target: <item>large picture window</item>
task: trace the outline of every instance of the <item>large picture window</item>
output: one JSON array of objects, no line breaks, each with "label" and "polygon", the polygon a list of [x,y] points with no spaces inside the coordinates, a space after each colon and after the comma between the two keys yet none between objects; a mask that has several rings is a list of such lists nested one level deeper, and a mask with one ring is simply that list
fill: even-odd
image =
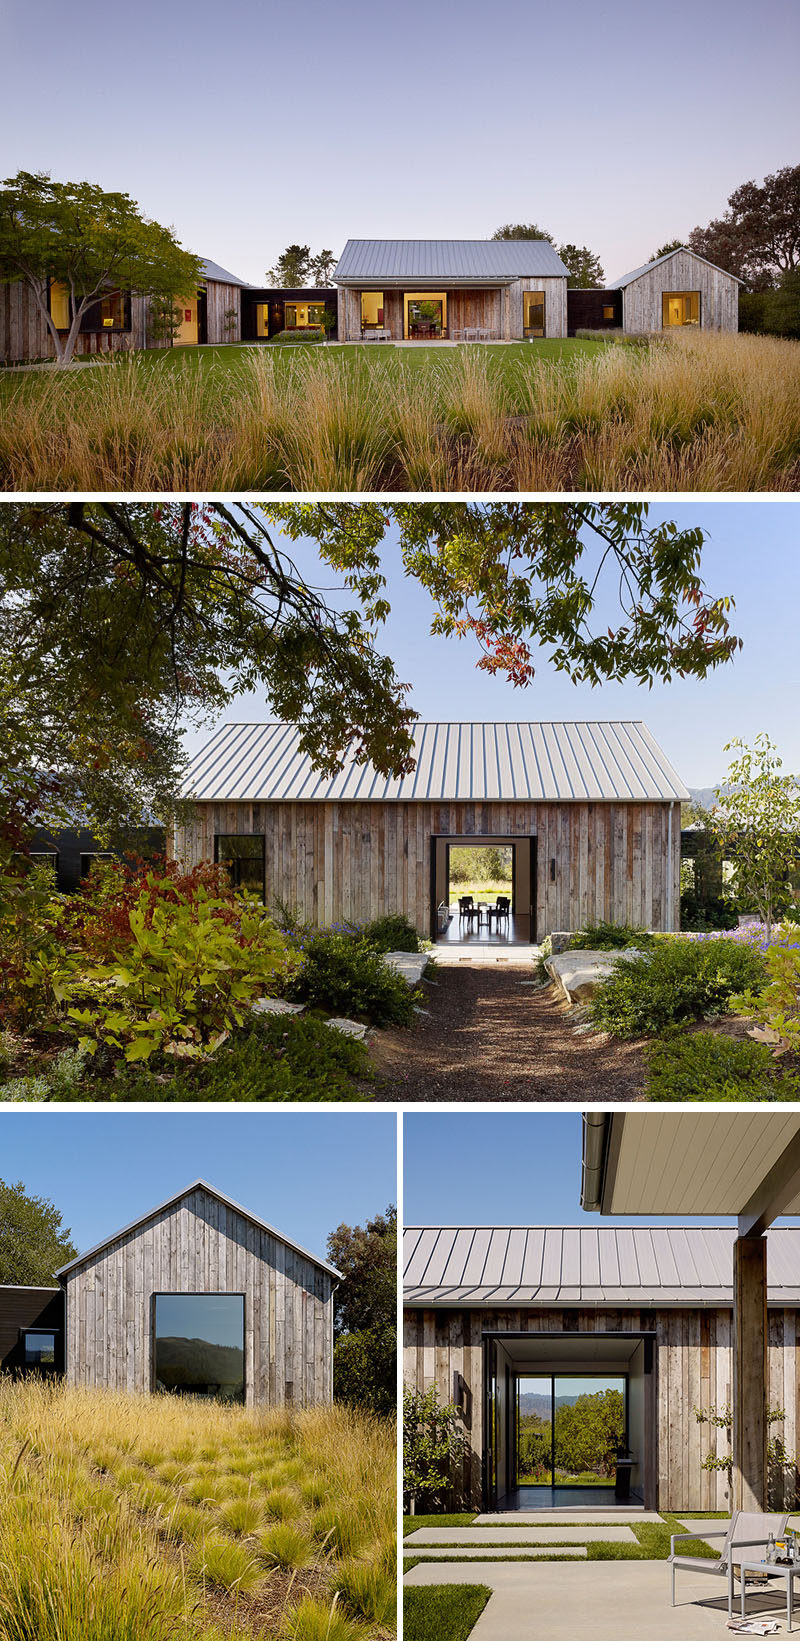
[{"label": "large picture window", "polygon": [[384,311],[384,293],[377,291],[363,291],[361,295],[361,320],[362,330],[383,328],[385,324]]},{"label": "large picture window", "polygon": [[246,889],[266,901],[265,881],[265,840],[263,835],[249,835],[217,834],[215,838],[215,861],[226,867],[234,887]]},{"label": "large picture window", "polygon": [[243,1403],[245,1398],[244,1355],[244,1294],[156,1294],[154,1300],[154,1386],[157,1391],[210,1398],[232,1403]]},{"label": "large picture window", "polygon": [[285,302],[285,329],[318,328],[324,326],[325,310],[325,302]]},{"label": "large picture window", "polygon": [[700,291],[690,292],[662,292],[662,327],[681,326],[700,326]]},{"label": "large picture window", "polygon": [[523,333],[526,338],[545,337],[545,292],[525,291],[523,295]]}]

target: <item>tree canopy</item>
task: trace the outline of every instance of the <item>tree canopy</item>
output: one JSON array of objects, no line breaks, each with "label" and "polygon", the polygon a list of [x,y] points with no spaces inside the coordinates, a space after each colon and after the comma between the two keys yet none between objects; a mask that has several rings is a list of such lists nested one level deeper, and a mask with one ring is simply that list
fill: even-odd
[{"label": "tree canopy", "polygon": [[[143,216],[135,202],[125,193],[111,193],[92,183],[53,182],[47,174],[21,171],[0,185],[0,283],[21,281],[28,287],[53,341],[58,366],[67,366],[73,357],[83,318],[111,289],[170,299],[191,294],[202,280],[202,262],[179,245],[172,231]],[[52,281],[65,285],[69,293],[70,326],[66,336],[59,331],[50,312],[49,289]]]},{"label": "tree canopy", "polygon": [[670,253],[683,247],[684,241],[679,239],[675,239],[664,244],[658,248],[650,259],[651,262],[655,262],[660,258]]},{"label": "tree canopy", "polygon": [[727,212],[704,227],[695,227],[687,242],[691,249],[746,281],[755,289],[776,286],[783,275],[800,267],[800,165],[787,166],[764,178],[761,184],[751,179],[737,187],[729,197]]},{"label": "tree canopy", "polygon": [[553,235],[547,230],[534,223],[506,223],[495,230],[491,236],[493,240],[546,240],[554,244]]},{"label": "tree canopy", "polygon": [[10,1184],[0,1180],[0,1284],[47,1286],[53,1283],[56,1270],[76,1256],[77,1252],[68,1229],[62,1225],[62,1214],[48,1198],[27,1194],[22,1181]]},{"label": "tree canopy", "polygon": [[[180,740],[185,723],[207,721],[245,690],[262,689],[271,712],[297,727],[300,747],[321,771],[334,772],[347,748],[388,776],[411,769],[413,712],[379,637],[387,615],[386,556],[390,554],[430,594],[432,631],[476,644],[478,667],[524,688],[532,682],[541,658],[574,681],[595,685],[611,679],[702,678],[732,657],[740,643],[730,630],[731,598],[706,590],[701,573],[703,530],[652,522],[643,503],[328,503],[206,504],[8,502],[0,511],[0,778],[32,811],[27,785],[35,775],[54,814],[55,789],[101,831],[173,811],[185,766]],[[300,573],[277,536],[310,540],[353,598],[350,609],[335,609]],[[609,600],[618,618],[608,623]]]},{"label": "tree canopy", "polygon": [[766,926],[768,940],[772,925],[793,897],[791,875],[800,860],[800,785],[794,774],[782,772],[782,761],[767,733],[758,734],[752,747],[735,737],[724,749],[736,754],[729,766],[724,785],[716,791],[716,801],[710,815],[710,826],[719,848],[735,865],[735,894],[741,907],[755,910]]},{"label": "tree canopy", "polygon": [[328,1257],[343,1276],[334,1298],[334,1391],[336,1398],[368,1407],[381,1414],[393,1413],[396,1403],[396,1346],[397,1222],[396,1208],[392,1206],[362,1226],[341,1225],[327,1237]]},{"label": "tree canopy", "polygon": [[569,243],[558,247],[558,253],[569,271],[568,288],[594,289],[602,287],[605,277],[604,270],[598,257],[587,247]]},{"label": "tree canopy", "polygon": [[267,271],[267,280],[278,289],[298,289],[309,286],[328,287],[331,282],[331,275],[338,259],[331,250],[324,249],[313,255],[310,245],[296,243],[288,245],[278,258],[274,267]]}]

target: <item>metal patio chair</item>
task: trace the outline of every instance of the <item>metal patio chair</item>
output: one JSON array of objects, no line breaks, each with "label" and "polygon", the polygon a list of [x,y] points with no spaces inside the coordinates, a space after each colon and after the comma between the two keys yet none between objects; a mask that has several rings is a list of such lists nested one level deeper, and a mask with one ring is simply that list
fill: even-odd
[{"label": "metal patio chair", "polygon": [[[671,1534],[669,1563],[671,1567],[672,1593],[672,1605],[676,1606],[675,1593],[676,1571],[680,1569],[694,1573],[704,1573],[727,1579],[728,1590],[728,1613],[732,1616],[733,1576],[738,1551],[755,1547],[766,1547],[771,1533],[776,1540],[784,1535],[790,1513],[763,1513],[735,1511],[726,1527],[708,1532],[703,1524],[696,1533]],[[676,1553],[675,1545],[685,1541],[723,1539],[718,1560]]]}]

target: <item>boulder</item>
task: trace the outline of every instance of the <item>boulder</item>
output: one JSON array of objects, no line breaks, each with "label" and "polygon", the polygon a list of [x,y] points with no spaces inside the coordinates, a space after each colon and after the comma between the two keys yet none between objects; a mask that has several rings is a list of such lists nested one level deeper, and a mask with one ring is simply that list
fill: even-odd
[{"label": "boulder", "polygon": [[342,1017],[328,1018],[324,1023],[330,1028],[335,1030],[347,1036],[363,1042],[368,1032],[368,1026],[362,1023]]},{"label": "boulder", "polygon": [[294,1003],[278,998],[265,997],[258,1000],[252,1004],[252,1012],[265,1014],[286,1015],[296,1014],[303,1012],[304,1004]]},{"label": "boulder", "polygon": [[630,960],[641,955],[637,949],[608,951],[575,950],[545,959],[545,966],[552,979],[570,1003],[584,1002],[592,998],[600,985],[612,973],[617,962]]},{"label": "boulder", "polygon": [[430,959],[430,952],[413,953],[407,952],[389,952],[384,955],[384,962],[402,974],[410,985],[415,986],[419,982]]}]

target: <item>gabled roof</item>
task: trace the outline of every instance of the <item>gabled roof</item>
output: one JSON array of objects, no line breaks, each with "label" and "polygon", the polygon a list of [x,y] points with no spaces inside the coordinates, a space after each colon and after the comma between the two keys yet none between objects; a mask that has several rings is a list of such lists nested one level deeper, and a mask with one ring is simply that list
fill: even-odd
[{"label": "gabled roof", "polygon": [[744,283],[741,279],[709,261],[688,247],[682,246],[666,253],[650,262],[639,267],[609,283],[606,288],[610,290],[615,289],[622,289],[656,267],[666,262],[676,255],[685,254],[690,255],[714,270],[725,274],[739,283]]},{"label": "gabled roof", "polygon": [[332,277],[335,284],[380,284],[385,286],[411,284],[424,288],[452,282],[458,285],[508,284],[520,277],[568,277],[568,271],[552,244],[543,240],[373,240],[348,239]]},{"label": "gabled roof", "polygon": [[346,755],[338,774],[322,776],[299,749],[297,729],[277,722],[222,725],[193,760],[183,791],[201,802],[348,801],[372,802],[429,801],[686,801],[688,792],[643,722],[588,722],[416,723],[414,730],[416,767],[410,774],[392,780],[378,774],[370,763],[357,763],[355,753]]},{"label": "gabled roof", "polygon": [[[444,1226],[406,1227],[403,1235],[405,1304],[429,1307],[476,1307],[607,1304],[616,1307],[732,1306],[734,1227],[633,1226]],[[800,1307],[800,1227],[781,1227],[767,1232],[768,1303]]]},{"label": "gabled roof", "polygon": [[341,1280],[341,1273],[329,1263],[321,1259],[302,1246],[201,1178],[198,1178],[166,1200],[84,1252],[57,1270],[55,1274],[62,1282],[65,1275],[91,1260],[95,1255],[125,1237],[196,1191],[202,1191],[254,1224],[328,1273],[337,1280]]},{"label": "gabled roof", "polygon": [[204,259],[202,264],[205,277],[211,280],[245,288],[249,288],[248,283],[242,280],[211,260]]}]

